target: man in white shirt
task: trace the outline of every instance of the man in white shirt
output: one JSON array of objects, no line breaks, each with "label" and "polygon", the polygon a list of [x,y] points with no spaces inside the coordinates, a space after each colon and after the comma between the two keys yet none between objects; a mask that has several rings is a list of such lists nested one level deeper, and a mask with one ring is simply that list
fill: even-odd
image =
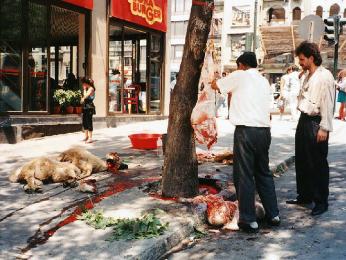
[{"label": "man in white shirt", "polygon": [[273,177],[269,169],[269,160],[268,153],[271,141],[270,124],[270,87],[269,83],[257,70],[257,61],[254,52],[244,52],[237,60],[238,70],[221,79],[212,82],[212,88],[218,90],[225,94],[232,93],[232,99],[230,105],[230,120],[236,127],[234,134],[234,172],[233,177],[239,204],[239,224],[240,229],[250,232],[258,232],[258,225],[256,221],[255,204],[255,193],[256,187],[266,212],[266,216],[270,225],[279,225],[280,221]]},{"label": "man in white shirt", "polygon": [[287,201],[288,204],[305,204],[313,202],[315,205],[311,212],[313,216],[321,214],[328,210],[329,180],[329,166],[327,161],[329,132],[332,132],[333,106],[334,108],[335,90],[334,79],[330,71],[321,66],[322,60],[317,44],[305,41],[298,46],[295,52],[299,59],[299,64],[306,73],[298,98],[298,108],[301,112],[296,131],[295,142],[295,156],[297,191],[298,195],[296,199]]}]

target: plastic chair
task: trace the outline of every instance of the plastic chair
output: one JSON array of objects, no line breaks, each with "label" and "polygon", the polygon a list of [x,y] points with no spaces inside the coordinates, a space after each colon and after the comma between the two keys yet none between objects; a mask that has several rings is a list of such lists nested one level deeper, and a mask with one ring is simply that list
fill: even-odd
[{"label": "plastic chair", "polygon": [[[141,88],[141,86],[137,84],[131,84],[131,85],[125,88],[124,89],[123,109],[123,113],[126,113],[126,109],[128,105],[131,105],[131,109],[133,104],[136,105],[136,112],[139,113],[139,95]],[[131,111],[130,109],[129,112]]]}]

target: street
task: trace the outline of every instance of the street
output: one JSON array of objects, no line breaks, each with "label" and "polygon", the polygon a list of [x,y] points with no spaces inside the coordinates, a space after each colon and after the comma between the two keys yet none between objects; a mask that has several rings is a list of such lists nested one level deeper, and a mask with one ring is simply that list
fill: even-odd
[{"label": "street", "polygon": [[311,207],[305,207],[290,205],[286,205],[285,200],[296,197],[295,178],[295,170],[293,166],[285,173],[280,177],[275,179],[276,188],[281,216],[282,221],[280,227],[271,229],[262,229],[257,235],[250,235],[239,232],[227,232],[209,233],[208,236],[201,240],[194,246],[189,249],[172,254],[168,259],[172,260],[181,259],[273,259],[312,259],[316,260],[323,259],[346,259],[346,238],[344,234],[344,229],[346,222],[346,197],[344,192],[344,188],[346,184],[346,162],[345,158],[346,146],[346,123],[339,121],[334,121],[335,131],[331,134],[329,155],[330,171],[330,185],[329,210],[323,215],[315,217],[310,216]]},{"label": "street", "polygon": [[[158,180],[160,176],[163,157],[161,149],[145,151],[131,149],[127,135],[138,131],[147,132],[164,133],[167,126],[167,120],[129,124],[116,128],[99,129],[95,131],[95,142],[90,145],[82,144],[82,133],[65,134],[26,141],[13,145],[0,145],[3,155],[1,159],[0,190],[1,213],[0,218],[0,258],[5,259],[25,258],[40,259],[89,259],[102,253],[101,259],[139,259],[156,259],[172,248],[166,246],[168,237],[180,233],[182,237],[176,238],[176,244],[190,234],[191,229],[181,229],[189,218],[179,204],[151,198],[134,188],[142,183]],[[309,215],[311,209],[286,205],[285,200],[295,196],[295,178],[293,166],[280,177],[275,178],[282,220],[282,225],[272,230],[265,228],[255,235],[250,235],[239,232],[225,232],[218,230],[209,232],[207,236],[193,242],[193,247],[170,255],[169,259],[293,259],[320,259],[324,258],[345,259],[346,250],[342,247],[346,242],[343,232],[346,215],[346,197],[344,193],[346,164],[344,158],[346,150],[344,134],[346,130],[345,122],[334,120],[335,131],[331,134],[329,159],[331,168],[330,207],[328,212],[319,217],[313,218]],[[95,195],[89,195],[70,188],[64,189],[61,184],[44,185],[42,194],[25,194],[21,184],[9,183],[7,176],[13,169],[32,158],[44,155],[53,156],[64,150],[75,145],[83,147],[103,158],[108,151],[117,151],[129,166],[129,170],[116,175],[107,173],[93,174],[92,178],[96,179],[99,193]],[[168,234],[159,239],[113,242],[109,247],[103,239],[110,231],[95,231],[80,221],[65,222],[70,219],[78,206],[106,191],[112,190],[111,195],[94,207],[114,216],[118,214],[135,217],[144,210],[152,207],[166,209],[170,207],[175,208],[175,214],[166,216],[172,227]],[[272,169],[294,154],[294,136],[295,122],[288,121],[288,117],[281,121],[278,116],[273,116],[272,141],[270,152],[270,164]],[[227,149],[232,145],[234,128],[228,120],[218,119],[219,139],[212,151],[221,151]],[[232,175],[232,167],[213,163],[199,165],[199,175],[203,177],[207,174],[219,179],[230,180]],[[173,228],[179,215],[182,220],[179,229]],[[160,250],[154,250],[162,239]],[[118,250],[118,256],[114,257],[114,250]],[[197,151],[204,148],[199,145]],[[61,245],[65,250],[58,250]]]}]

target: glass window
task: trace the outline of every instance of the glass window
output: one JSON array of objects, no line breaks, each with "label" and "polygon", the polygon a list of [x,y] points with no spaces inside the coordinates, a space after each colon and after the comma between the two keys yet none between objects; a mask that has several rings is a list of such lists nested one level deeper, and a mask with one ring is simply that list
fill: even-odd
[{"label": "glass window", "polygon": [[108,100],[109,104],[109,112],[117,112],[121,111],[121,86],[122,82],[121,75],[121,66],[122,68],[121,59],[121,42],[122,28],[118,26],[110,26],[110,32],[109,53],[109,96]]},{"label": "glass window", "polygon": [[161,68],[162,64],[161,60],[161,44],[162,38],[160,35],[156,35],[152,34],[150,44],[151,44],[150,49],[151,49],[150,62],[150,112],[160,112],[161,108]]},{"label": "glass window", "polygon": [[22,99],[21,76],[22,72],[21,61],[22,60],[21,53],[21,42],[22,32],[21,21],[22,23],[21,14],[21,0],[0,0],[0,112],[21,111],[22,109]]},{"label": "glass window", "polygon": [[47,59],[48,55],[47,42],[48,31],[47,20],[47,14],[48,10],[46,5],[41,5],[30,1],[29,4],[29,31],[28,29],[30,47],[28,57],[28,70],[29,74],[28,87],[28,111],[48,111],[47,93],[48,81],[47,83],[48,75],[48,68]]},{"label": "glass window", "polygon": [[186,27],[185,29],[184,21],[176,21],[178,22],[174,22],[174,37],[181,37],[185,36],[186,32]]},{"label": "glass window", "polygon": [[293,20],[301,20],[301,9],[298,7],[297,7],[293,9]]},{"label": "glass window", "polygon": [[246,47],[246,35],[244,34],[233,34],[229,36],[231,51],[231,60],[235,60],[245,51]]},{"label": "glass window", "polygon": [[335,3],[336,4],[333,4],[330,8],[329,16],[338,15],[340,11],[340,7],[339,5]]},{"label": "glass window", "polygon": [[323,15],[323,10],[322,6],[318,6],[316,9],[316,15],[320,16],[322,19]]},{"label": "glass window", "polygon": [[181,45],[177,45],[176,47],[175,45],[175,53],[174,58],[177,59],[181,59],[183,55],[183,47],[185,46]]}]

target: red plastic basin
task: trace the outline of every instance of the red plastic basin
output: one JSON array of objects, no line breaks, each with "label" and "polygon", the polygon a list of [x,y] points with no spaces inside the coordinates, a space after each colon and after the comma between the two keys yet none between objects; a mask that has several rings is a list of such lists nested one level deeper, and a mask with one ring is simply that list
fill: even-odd
[{"label": "red plastic basin", "polygon": [[143,133],[139,134],[135,134],[129,135],[130,141],[131,139],[132,147],[135,149],[157,149],[157,141],[161,136],[161,134],[146,134]]}]

